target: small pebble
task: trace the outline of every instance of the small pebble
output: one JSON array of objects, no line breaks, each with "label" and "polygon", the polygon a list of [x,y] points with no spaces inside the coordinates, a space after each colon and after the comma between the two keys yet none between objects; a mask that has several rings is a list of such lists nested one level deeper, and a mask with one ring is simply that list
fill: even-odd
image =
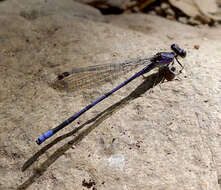
[{"label": "small pebble", "polygon": [[199,25],[201,25],[201,22],[197,20],[195,20],[192,16],[188,21],[187,23],[194,26]]},{"label": "small pebble", "polygon": [[185,17],[180,17],[179,16],[178,21],[184,24],[187,24],[188,22],[187,18]]},{"label": "small pebble", "polygon": [[165,9],[166,16],[167,15],[169,15],[174,17],[175,16],[175,12],[170,8],[169,8]]},{"label": "small pebble", "polygon": [[160,6],[156,6],[155,9],[154,9],[157,15],[163,16],[163,12]]},{"label": "small pebble", "polygon": [[154,11],[150,11],[149,14],[152,15],[156,15],[156,12]]},{"label": "small pebble", "polygon": [[161,9],[165,10],[166,9],[170,8],[170,5],[167,3],[163,2],[161,5]]},{"label": "small pebble", "polygon": [[199,49],[199,45],[194,45],[195,50],[196,49]]},{"label": "small pebble", "polygon": [[170,20],[175,20],[175,17],[171,15],[167,15],[166,18]]},{"label": "small pebble", "polygon": [[135,6],[134,8],[133,6],[133,12],[139,12],[139,10],[140,12],[139,7]]},{"label": "small pebble", "polygon": [[168,39],[173,40],[175,38],[173,36],[169,35],[167,35]]},{"label": "small pebble", "polygon": [[195,17],[195,20],[197,20],[202,24],[211,24],[212,22],[213,21],[209,18],[205,16],[199,15]]}]

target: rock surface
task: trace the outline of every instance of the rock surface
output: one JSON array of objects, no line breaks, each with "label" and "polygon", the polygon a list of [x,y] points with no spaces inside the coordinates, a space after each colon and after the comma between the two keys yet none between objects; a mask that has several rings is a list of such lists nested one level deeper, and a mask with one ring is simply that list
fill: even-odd
[{"label": "rock surface", "polygon": [[125,9],[133,4],[134,4],[134,2],[130,0],[75,0],[75,1],[80,3],[89,4],[94,6],[98,8],[106,8],[115,7],[119,9],[125,10]]},{"label": "rock surface", "polygon": [[[122,190],[146,189],[191,190],[219,190],[221,181],[221,149],[220,145],[221,125],[221,64],[221,56],[220,27],[214,28],[196,28],[154,16],[141,14],[128,14],[116,16],[103,16],[96,10],[88,6],[71,1],[49,0],[44,1],[24,0],[0,1],[0,88],[0,185],[0,189],[40,189],[45,190],[86,189],[90,187],[95,189]],[[58,124],[133,74],[129,73],[112,82],[87,90],[71,93],[66,91],[60,92],[52,88],[50,84],[58,74],[76,67],[118,62],[141,56],[148,56],[160,51],[169,51],[170,45],[175,42],[187,50],[187,57],[181,61],[185,66],[185,72],[176,80],[164,83],[154,88],[152,94],[148,90],[145,80],[141,77],[101,103],[40,146],[36,145],[35,139],[44,132]],[[199,49],[194,49],[195,45],[199,45]]]},{"label": "rock surface", "polygon": [[219,5],[220,1],[221,0],[184,0],[180,1],[176,0],[169,0],[170,3],[181,10],[187,15],[194,18],[200,16],[200,17],[204,17],[208,19],[212,19],[214,20],[221,21],[221,10]]}]

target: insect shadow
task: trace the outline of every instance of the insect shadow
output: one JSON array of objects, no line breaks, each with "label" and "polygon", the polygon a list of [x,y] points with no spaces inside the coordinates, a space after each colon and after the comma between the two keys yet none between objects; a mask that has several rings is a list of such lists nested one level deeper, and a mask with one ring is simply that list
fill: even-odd
[{"label": "insect shadow", "polygon": [[33,174],[23,183],[16,189],[23,190],[29,187],[33,183],[34,183],[36,179],[43,175],[47,168],[51,165],[61,156],[74,145],[76,145],[80,142],[89,134],[105,120],[111,116],[112,114],[116,112],[131,101],[142,96],[146,91],[150,90],[154,86],[162,82],[165,78],[165,67],[156,73],[150,75],[145,78],[144,82],[139,85],[133,92],[126,97],[121,100],[103,111],[93,118],[84,123],[70,132],[65,134],[58,137],[48,144],[42,148],[36,153],[27,160],[22,167],[23,172],[28,168],[42,155],[48,150],[59,142],[67,138],[68,137],[72,136],[79,131],[84,128],[80,133],[71,140],[66,143],[59,148],[42,163],[38,168],[33,170]]}]

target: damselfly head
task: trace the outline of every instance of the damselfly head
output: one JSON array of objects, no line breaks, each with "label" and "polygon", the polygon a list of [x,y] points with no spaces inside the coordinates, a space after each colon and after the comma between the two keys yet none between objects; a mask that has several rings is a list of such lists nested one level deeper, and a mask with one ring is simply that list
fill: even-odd
[{"label": "damselfly head", "polygon": [[186,51],[182,49],[176,44],[172,44],[171,47],[171,48],[175,53],[183,58],[186,57]]}]

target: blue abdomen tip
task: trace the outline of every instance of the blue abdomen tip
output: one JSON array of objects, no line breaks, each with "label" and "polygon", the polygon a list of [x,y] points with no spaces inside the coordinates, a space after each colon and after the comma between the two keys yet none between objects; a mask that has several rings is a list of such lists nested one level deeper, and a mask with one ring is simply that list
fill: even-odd
[{"label": "blue abdomen tip", "polygon": [[43,142],[48,138],[52,136],[53,134],[53,130],[50,130],[46,132],[39,137],[36,141],[37,144],[39,145]]}]

